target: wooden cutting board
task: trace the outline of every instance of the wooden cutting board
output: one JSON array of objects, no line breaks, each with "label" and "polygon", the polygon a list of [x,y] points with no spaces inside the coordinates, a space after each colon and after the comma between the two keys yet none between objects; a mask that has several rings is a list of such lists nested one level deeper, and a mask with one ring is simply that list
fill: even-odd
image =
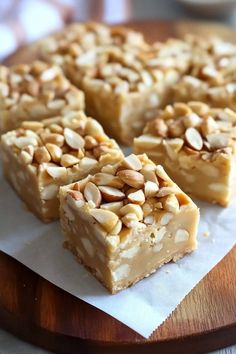
[{"label": "wooden cutting board", "polygon": [[[179,353],[184,354],[203,353],[236,343],[236,246],[190,293],[163,324],[147,339],[144,338],[114,318],[58,288],[42,278],[14,259],[0,252],[0,326],[12,332],[25,340],[57,353],[70,354],[100,353],[107,354],[137,354],[141,353],[152,354]],[[187,33],[197,33],[206,36],[213,33],[233,41],[236,35],[231,29],[215,24],[182,21],[178,22],[165,22],[142,22],[128,23],[134,28],[143,32],[150,42],[172,36],[180,37]],[[32,61],[37,55],[34,50],[29,51],[27,47],[23,47],[4,62],[8,65],[16,63]]]}]

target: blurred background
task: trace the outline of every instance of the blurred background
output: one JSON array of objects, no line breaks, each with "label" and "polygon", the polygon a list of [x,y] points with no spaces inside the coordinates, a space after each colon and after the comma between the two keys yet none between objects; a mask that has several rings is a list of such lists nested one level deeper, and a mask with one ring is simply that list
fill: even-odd
[{"label": "blurred background", "polygon": [[108,23],[118,23],[133,20],[170,19],[197,19],[214,21],[215,20],[228,24],[232,26],[236,25],[236,0],[0,0],[0,61],[17,49],[17,47],[35,40],[61,28],[67,23],[77,20],[84,21],[89,19],[107,22]]}]

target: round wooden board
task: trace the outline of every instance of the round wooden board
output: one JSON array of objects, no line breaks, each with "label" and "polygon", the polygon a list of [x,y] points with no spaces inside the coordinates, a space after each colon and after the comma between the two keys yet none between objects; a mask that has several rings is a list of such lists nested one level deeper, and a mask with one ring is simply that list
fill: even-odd
[{"label": "round wooden board", "polygon": [[[235,275],[236,263],[236,246],[190,293],[163,324],[147,340],[126,326],[110,316],[65,292],[42,278],[14,259],[0,252],[0,326],[28,341],[57,353],[70,354],[100,353],[109,354],[151,353],[172,354],[179,353],[183,354],[208,352],[229,345],[236,344],[236,279]],[[231,29],[215,24],[182,21],[178,22],[165,22],[144,22],[128,23],[134,28],[142,31],[150,42],[155,40],[164,39],[170,36],[176,36],[180,37],[187,33],[197,33],[205,36],[213,33],[234,41],[235,34]],[[8,65],[21,62],[29,62],[37,56],[34,50],[29,51],[27,47],[23,47],[4,62]]]}]

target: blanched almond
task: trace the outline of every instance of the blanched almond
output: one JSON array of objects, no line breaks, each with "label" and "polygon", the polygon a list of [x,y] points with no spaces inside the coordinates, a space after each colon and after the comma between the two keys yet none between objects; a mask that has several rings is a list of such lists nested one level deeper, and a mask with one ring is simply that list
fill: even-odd
[{"label": "blanched almond", "polygon": [[20,153],[19,158],[22,162],[22,163],[27,165],[32,163],[33,159],[33,156],[31,155],[27,152],[23,150]]},{"label": "blanched almond", "polygon": [[43,124],[42,122],[34,121],[25,121],[23,122],[22,122],[21,126],[22,128],[31,130],[36,131],[41,128],[43,128]]},{"label": "blanched almond", "polygon": [[93,181],[95,184],[101,186],[99,185],[109,186],[120,189],[121,188],[124,186],[124,182],[118,177],[107,173],[99,172],[101,173],[96,173],[93,178]]},{"label": "blanched almond", "polygon": [[164,187],[160,188],[156,195],[158,197],[164,197],[172,193],[175,193],[177,191],[175,186],[171,186],[167,187]]},{"label": "blanched almond", "polygon": [[50,166],[46,168],[47,173],[52,177],[55,179],[65,179],[67,176],[67,171],[65,167],[54,166]]},{"label": "blanched almond", "polygon": [[134,204],[128,203],[130,204],[127,204],[120,209],[120,215],[124,215],[132,213],[136,214],[137,218],[139,221],[143,219],[143,211],[140,205]]},{"label": "blanched almond", "polygon": [[176,160],[178,157],[178,153],[181,149],[184,143],[183,139],[179,138],[174,138],[172,139],[165,139],[163,142],[164,145],[166,149],[166,151],[168,155],[171,160]]},{"label": "blanched almond", "polygon": [[189,113],[191,114],[187,114],[184,118],[184,124],[186,128],[191,128],[191,127],[193,128],[197,126],[201,123],[201,118],[195,113]]},{"label": "blanched almond", "polygon": [[122,222],[126,227],[131,228],[133,227],[134,223],[134,222],[138,222],[138,219],[136,214],[134,213],[129,213],[125,215],[121,218]]},{"label": "blanched almond", "polygon": [[188,128],[185,132],[185,138],[190,147],[198,151],[202,149],[203,145],[203,141],[201,136],[197,129],[193,128]]},{"label": "blanched almond", "polygon": [[125,194],[123,192],[116,188],[107,186],[99,186],[99,190],[101,191],[103,199],[107,201],[107,202],[111,202],[123,200],[125,198]]},{"label": "blanched almond", "polygon": [[175,214],[176,213],[179,211],[179,204],[178,200],[174,194],[171,194],[166,197],[166,198],[163,202],[163,206],[165,210],[171,212]]},{"label": "blanched almond", "polygon": [[161,165],[157,165],[155,169],[156,175],[160,178],[165,181],[170,181],[170,177],[168,175],[165,171],[163,167]]},{"label": "blanched almond", "polygon": [[74,190],[69,190],[68,193],[71,197],[77,201],[84,201],[84,197],[83,195],[80,191]]},{"label": "blanched almond", "polygon": [[86,200],[88,201],[92,201],[95,205],[96,207],[100,206],[102,198],[100,191],[97,186],[93,183],[92,182],[88,182],[85,187],[83,192]]},{"label": "blanched almond", "polygon": [[158,185],[159,185],[159,184],[156,173],[155,172],[155,166],[151,165],[145,165],[140,171],[140,173],[144,176],[145,180],[146,181],[150,181]]},{"label": "blanched almond", "polygon": [[114,213],[108,210],[100,209],[92,209],[91,208],[90,213],[101,226],[109,233],[113,230],[117,223],[119,219],[117,215]]},{"label": "blanched almond", "polygon": [[204,137],[205,137],[209,134],[214,133],[217,129],[217,125],[215,121],[212,116],[206,116],[208,117],[204,118],[201,124],[201,131]]},{"label": "blanched almond", "polygon": [[117,171],[117,176],[124,182],[130,186],[136,188],[142,188],[144,185],[144,176],[140,173],[136,171],[127,169],[128,170],[122,170],[118,172]]},{"label": "blanched almond", "polygon": [[95,167],[98,163],[96,159],[88,157],[84,156],[86,157],[83,157],[80,161],[80,166],[81,168],[86,170],[90,170]]},{"label": "blanched almond", "polygon": [[40,135],[42,139],[45,144],[47,143],[51,143],[56,145],[60,147],[62,147],[64,143],[64,139],[65,140],[63,135],[55,133],[47,133],[45,132],[41,134]]},{"label": "blanched almond", "polygon": [[118,220],[117,224],[115,226],[111,231],[110,234],[114,235],[118,235],[120,232],[122,228],[122,224],[121,220]]},{"label": "blanched almond", "polygon": [[84,147],[85,143],[84,139],[77,133],[71,129],[69,128],[65,128],[64,131],[64,136],[67,144],[73,149],[79,149]]},{"label": "blanched almond", "polygon": [[155,196],[159,189],[159,186],[155,183],[151,181],[146,181],[148,182],[145,182],[144,188],[144,192],[146,197],[150,197]]},{"label": "blanched almond", "polygon": [[15,139],[14,144],[20,149],[22,149],[29,145],[36,146],[38,146],[38,142],[36,138],[32,136],[21,136],[23,137],[19,137]]},{"label": "blanched almond", "polygon": [[145,200],[145,196],[142,189],[140,189],[135,192],[128,194],[128,200],[132,203],[141,205],[144,204]]},{"label": "blanched almond", "polygon": [[99,136],[100,135],[104,135],[104,131],[102,127],[99,122],[94,119],[90,118],[88,118],[87,121],[85,128],[85,135],[89,135],[95,137]]},{"label": "blanched almond", "polygon": [[112,202],[101,204],[100,207],[102,209],[109,210],[117,214],[119,214],[120,209],[123,207],[123,202],[121,201],[117,202]]},{"label": "blanched almond", "polygon": [[137,171],[141,170],[142,166],[142,164],[139,159],[135,154],[132,154],[128,156],[124,159],[123,164],[126,168]]},{"label": "blanched almond", "polygon": [[62,155],[61,159],[60,164],[65,167],[70,167],[74,165],[79,163],[80,160],[76,157],[73,155],[67,154],[63,154],[65,155]]},{"label": "blanched almond", "polygon": [[39,147],[35,149],[34,155],[34,159],[35,159],[37,163],[41,164],[42,163],[46,163],[50,161],[51,159],[51,157],[49,153],[46,148],[46,147],[42,146],[44,147]]},{"label": "blanched almond", "polygon": [[46,147],[48,151],[51,156],[52,161],[57,162],[59,162],[62,156],[62,151],[60,147],[56,145],[51,143],[47,143],[46,146]]}]

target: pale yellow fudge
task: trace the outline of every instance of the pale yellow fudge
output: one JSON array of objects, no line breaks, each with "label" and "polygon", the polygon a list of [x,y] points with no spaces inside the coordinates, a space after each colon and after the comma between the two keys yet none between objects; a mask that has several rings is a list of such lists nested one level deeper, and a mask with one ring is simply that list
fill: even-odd
[{"label": "pale yellow fudge", "polygon": [[197,247],[196,235],[199,219],[199,212],[196,206],[167,175],[162,166],[156,165],[144,155],[138,155],[131,154],[116,165],[105,165],[100,172],[74,183],[60,188],[60,220],[65,239],[64,245],[74,253],[80,263],[84,264],[109,291],[113,294],[128,287],[154,272],[165,263],[177,260]]},{"label": "pale yellow fudge", "polygon": [[10,68],[0,65],[0,134],[19,127],[22,121],[27,120],[32,120],[39,121],[43,119],[65,113],[71,110],[80,110],[84,109],[84,94],[74,86],[67,80],[59,67],[58,67],[38,61],[28,65],[24,64],[14,66]]},{"label": "pale yellow fudge", "polygon": [[2,152],[4,175],[31,211],[32,211],[45,222],[49,222],[59,217],[59,201],[57,196],[60,185],[68,184],[98,171],[107,164],[117,163],[123,156],[123,154],[114,140],[110,139],[104,132],[100,124],[95,120],[87,116],[81,111],[76,112],[70,111],[62,116],[46,119],[40,122],[30,121],[23,122],[20,128],[2,135]]},{"label": "pale yellow fudge", "polygon": [[125,45],[121,47],[113,46],[93,48],[81,55],[68,66],[67,76],[75,85],[83,90],[85,94],[87,112],[92,115],[101,122],[106,132],[117,139],[121,142],[128,145],[132,144],[133,137],[140,134],[146,122],[155,116],[158,107],[161,107],[169,102],[171,98],[172,87],[179,79],[184,72],[188,69],[189,61],[189,46],[184,42],[177,40],[169,40],[164,43],[157,43],[149,50],[142,51],[138,48]]},{"label": "pale yellow fudge", "polygon": [[174,90],[175,93],[174,98],[175,101],[183,101],[185,102],[195,100],[204,102],[212,106],[225,108],[226,107],[236,110],[236,44],[228,42],[218,38],[206,39],[191,38],[189,42],[192,48],[191,68],[188,74],[182,77],[175,87]]},{"label": "pale yellow fudge", "polygon": [[162,164],[172,179],[186,192],[200,199],[213,203],[217,203],[223,206],[227,206],[236,187],[236,176],[235,172],[236,162],[236,113],[228,108],[210,108],[207,104],[200,102],[193,101],[188,103],[174,103],[174,105],[168,105],[164,110],[160,111],[156,119],[146,125],[142,135],[134,140],[134,153],[141,153],[145,152],[155,163]]}]

